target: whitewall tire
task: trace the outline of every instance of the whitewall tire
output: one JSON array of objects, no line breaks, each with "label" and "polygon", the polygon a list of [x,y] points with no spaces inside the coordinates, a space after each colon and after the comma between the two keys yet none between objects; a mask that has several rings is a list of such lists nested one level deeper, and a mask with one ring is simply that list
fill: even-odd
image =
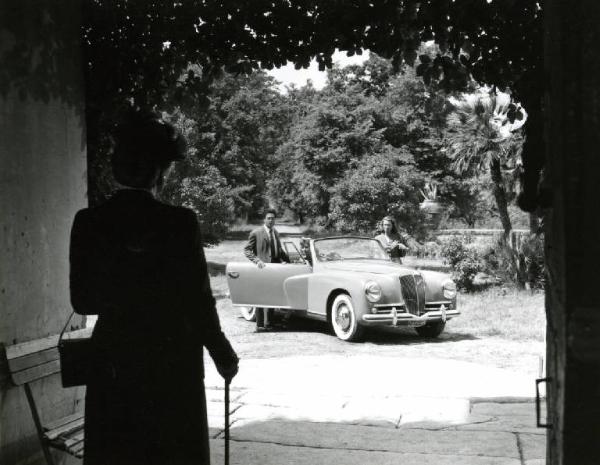
[{"label": "whitewall tire", "polygon": [[363,333],[363,328],[359,326],[356,314],[352,300],[350,296],[346,294],[339,294],[334,300],[331,306],[330,319],[330,323],[337,337],[342,340],[347,341],[355,341],[360,339]]}]

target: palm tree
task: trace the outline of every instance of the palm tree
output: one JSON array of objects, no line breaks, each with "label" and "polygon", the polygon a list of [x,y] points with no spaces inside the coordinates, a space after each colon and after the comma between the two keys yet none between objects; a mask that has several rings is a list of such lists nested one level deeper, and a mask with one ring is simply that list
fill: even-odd
[{"label": "palm tree", "polygon": [[508,211],[507,189],[503,169],[517,169],[522,145],[522,136],[514,131],[524,123],[524,117],[515,124],[509,123],[507,114],[511,104],[508,94],[480,93],[464,96],[461,100],[449,99],[454,108],[447,118],[447,153],[453,160],[453,168],[457,173],[489,171],[493,186],[493,193],[505,236],[509,236],[512,227]]}]

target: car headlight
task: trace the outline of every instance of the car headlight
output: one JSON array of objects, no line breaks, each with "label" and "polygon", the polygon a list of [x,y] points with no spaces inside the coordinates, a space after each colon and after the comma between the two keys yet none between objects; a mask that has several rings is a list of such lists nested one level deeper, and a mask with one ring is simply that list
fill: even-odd
[{"label": "car headlight", "polygon": [[379,301],[382,296],[382,292],[381,288],[379,284],[373,281],[368,281],[365,285],[365,293],[368,301],[373,303]]},{"label": "car headlight", "polygon": [[453,299],[455,298],[457,293],[456,289],[456,285],[453,281],[448,279],[442,283],[443,296],[448,299]]}]

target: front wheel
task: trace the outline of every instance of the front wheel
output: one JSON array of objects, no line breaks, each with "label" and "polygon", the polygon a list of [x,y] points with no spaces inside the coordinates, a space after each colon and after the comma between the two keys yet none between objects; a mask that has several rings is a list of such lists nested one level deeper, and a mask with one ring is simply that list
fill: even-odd
[{"label": "front wheel", "polygon": [[361,338],[363,332],[363,328],[359,326],[351,297],[346,294],[339,294],[334,300],[331,307],[330,318],[330,322],[335,333],[338,338],[345,341],[355,341]]},{"label": "front wheel", "polygon": [[247,321],[252,322],[256,321],[256,307],[240,307],[240,313],[243,318]]},{"label": "front wheel", "polygon": [[429,338],[435,338],[439,336],[444,330],[446,322],[438,321],[437,322],[429,323],[425,325],[420,327],[416,327],[415,329],[419,336]]}]

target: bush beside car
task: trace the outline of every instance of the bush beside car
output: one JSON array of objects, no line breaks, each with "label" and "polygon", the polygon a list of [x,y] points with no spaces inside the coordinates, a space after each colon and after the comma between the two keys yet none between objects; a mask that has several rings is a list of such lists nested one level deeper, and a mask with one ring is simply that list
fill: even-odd
[{"label": "bush beside car", "polygon": [[545,284],[544,242],[543,235],[525,234],[506,240],[503,235],[496,236],[492,241],[491,245],[484,245],[474,242],[471,234],[452,236],[441,243],[440,254],[452,268],[452,275],[458,287],[466,291],[474,291],[477,287],[476,278],[483,276],[487,283],[506,284],[514,285],[519,288],[543,289]]}]

